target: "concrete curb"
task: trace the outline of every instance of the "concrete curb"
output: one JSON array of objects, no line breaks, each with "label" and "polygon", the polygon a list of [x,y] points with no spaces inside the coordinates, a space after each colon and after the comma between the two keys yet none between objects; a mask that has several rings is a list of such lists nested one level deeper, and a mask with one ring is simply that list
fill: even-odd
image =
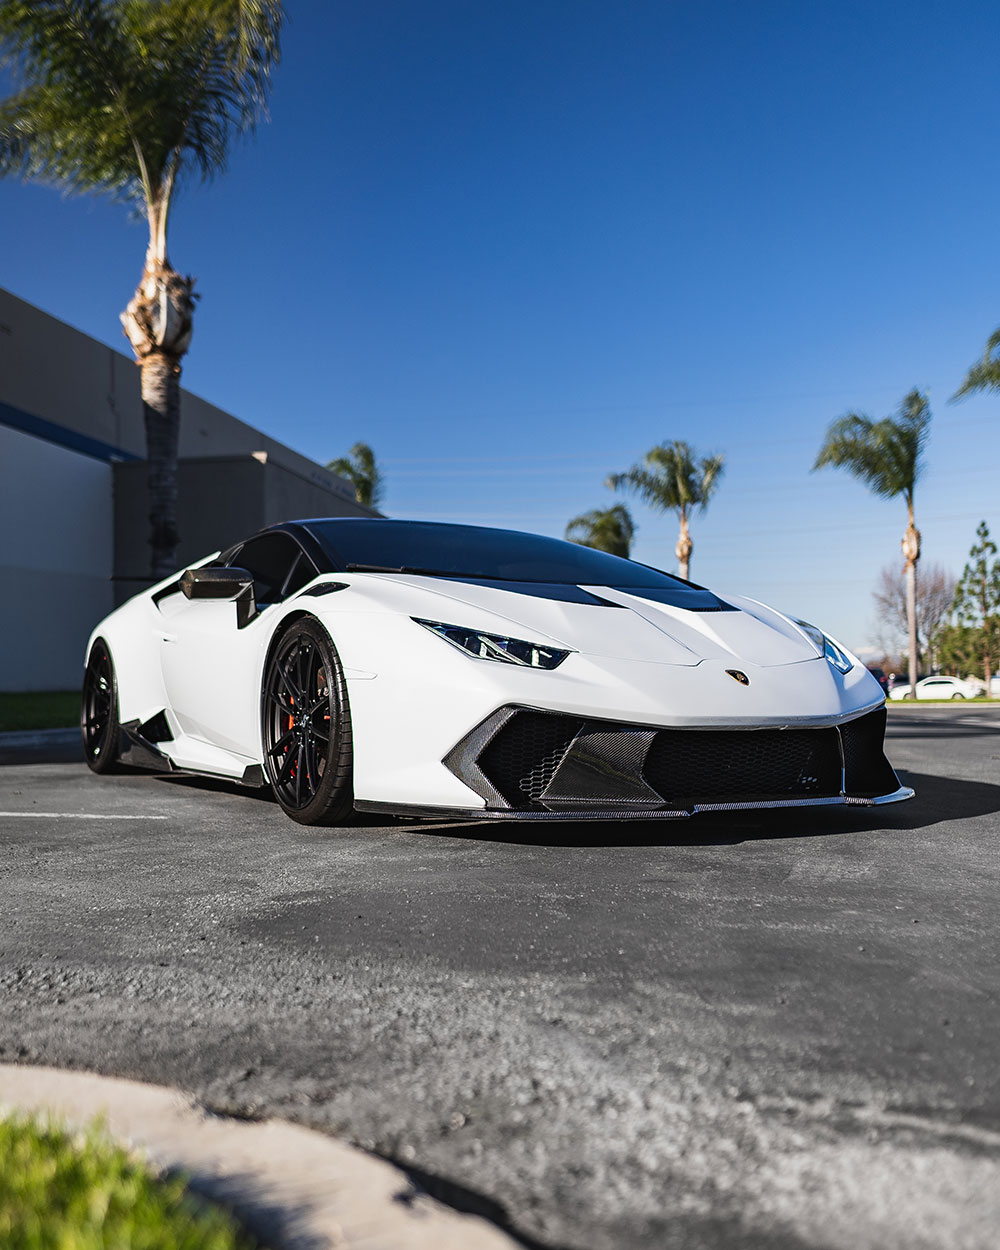
[{"label": "concrete curb", "polygon": [[43,746],[55,743],[59,744],[79,740],[80,730],[78,726],[67,726],[57,728],[9,731],[0,732],[0,743],[13,746]]},{"label": "concrete curb", "polygon": [[0,1111],[55,1116],[69,1128],[83,1127],[101,1116],[111,1137],[142,1152],[155,1167],[186,1171],[199,1192],[230,1207],[274,1250],[511,1250],[517,1243],[479,1217],[457,1213],[417,1190],[407,1176],[393,1166],[327,1136],[278,1120],[250,1123],[207,1115],[180,1091],[135,1082],[53,1069],[0,1064]]}]

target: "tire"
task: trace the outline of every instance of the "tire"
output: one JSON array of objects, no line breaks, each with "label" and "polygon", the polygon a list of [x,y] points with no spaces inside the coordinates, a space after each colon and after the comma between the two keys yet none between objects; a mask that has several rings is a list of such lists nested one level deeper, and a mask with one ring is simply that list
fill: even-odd
[{"label": "tire", "polygon": [[353,813],[351,718],[343,669],[333,642],[314,617],[296,619],[276,640],[265,667],[261,705],[264,770],[277,802],[291,819],[304,825],[327,826],[345,822]]},{"label": "tire", "polygon": [[81,734],[85,761],[92,771],[100,775],[120,770],[119,758],[121,735],[117,680],[110,652],[103,639],[98,639],[91,650],[84,676],[81,704]]},{"label": "tire", "polygon": [[965,696],[959,692],[954,692],[951,697],[952,701],[959,700],[964,700]]}]

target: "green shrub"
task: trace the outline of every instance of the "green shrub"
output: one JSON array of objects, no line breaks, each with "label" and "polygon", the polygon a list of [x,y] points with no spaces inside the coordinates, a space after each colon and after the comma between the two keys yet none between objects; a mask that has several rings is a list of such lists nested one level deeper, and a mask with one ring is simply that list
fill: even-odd
[{"label": "green shrub", "polygon": [[72,1134],[53,1124],[13,1118],[0,1120],[0,1243],[4,1250],[253,1250],[259,1244],[243,1231],[228,1212],[207,1203],[191,1194],[182,1175],[158,1176],[124,1150],[110,1143],[96,1126],[83,1134]]}]

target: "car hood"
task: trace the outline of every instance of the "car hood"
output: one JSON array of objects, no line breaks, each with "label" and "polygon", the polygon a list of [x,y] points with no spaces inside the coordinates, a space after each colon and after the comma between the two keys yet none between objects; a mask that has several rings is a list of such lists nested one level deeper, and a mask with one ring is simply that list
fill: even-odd
[{"label": "car hood", "polygon": [[548,587],[532,583],[494,584],[401,574],[365,575],[368,586],[375,577],[410,592],[399,597],[395,606],[409,614],[487,632],[506,630],[530,641],[549,642],[593,656],[693,666],[709,659],[734,667],[770,667],[816,660],[820,653],[806,635],[781,614],[749,599],[728,599],[727,610],[695,611],[647,598],[641,589],[618,589],[606,586]]}]

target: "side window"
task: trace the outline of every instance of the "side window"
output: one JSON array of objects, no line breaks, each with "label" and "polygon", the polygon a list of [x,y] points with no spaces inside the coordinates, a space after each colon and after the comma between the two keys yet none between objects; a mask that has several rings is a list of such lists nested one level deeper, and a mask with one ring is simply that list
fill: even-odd
[{"label": "side window", "polygon": [[[291,537],[281,533],[268,533],[249,540],[230,559],[229,566],[246,568],[253,576],[255,598],[259,609],[276,602],[287,594],[286,583],[290,580],[302,585],[316,575],[311,563]],[[308,575],[302,567],[303,562],[308,570]]]}]

